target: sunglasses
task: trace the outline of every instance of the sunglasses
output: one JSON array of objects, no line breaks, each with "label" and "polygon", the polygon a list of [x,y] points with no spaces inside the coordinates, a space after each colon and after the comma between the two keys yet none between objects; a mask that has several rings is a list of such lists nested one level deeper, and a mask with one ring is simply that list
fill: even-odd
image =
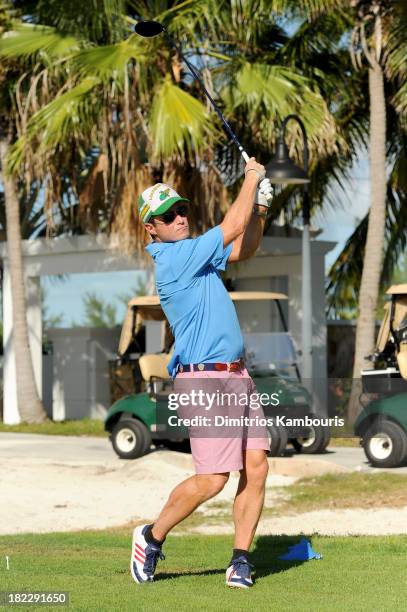
[{"label": "sunglasses", "polygon": [[166,212],[159,216],[160,221],[161,220],[167,225],[172,224],[175,219],[178,215],[182,217],[186,217],[187,216],[189,211],[187,205],[179,205],[175,210],[171,210]]}]

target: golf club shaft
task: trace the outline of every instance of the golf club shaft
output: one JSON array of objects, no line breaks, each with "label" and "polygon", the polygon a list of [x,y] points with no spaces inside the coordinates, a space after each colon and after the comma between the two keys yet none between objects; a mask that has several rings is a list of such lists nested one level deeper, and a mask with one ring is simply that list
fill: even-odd
[{"label": "golf club shaft", "polygon": [[[250,160],[249,156],[235,134],[219,108],[206,88],[199,74],[193,65],[186,58],[182,51],[181,45],[176,43],[170,36],[166,30],[164,29],[165,36],[170,45],[175,48],[175,49],[181,58],[185,63],[193,76],[198,82],[201,88],[209,100],[222,123],[226,131],[236,145],[241,155],[246,163]],[[265,195],[267,200],[272,199],[272,194]]]},{"label": "golf club shaft", "polygon": [[166,30],[164,29],[165,36],[170,45],[175,48],[175,49],[181,58],[185,63],[194,77],[199,83],[201,88],[209,100],[218,116],[223,124],[226,131],[236,145],[246,163],[249,159],[248,155],[219,108],[206,88],[202,80],[200,75],[192,64],[188,61],[183,52],[180,44],[175,42],[170,36]]}]

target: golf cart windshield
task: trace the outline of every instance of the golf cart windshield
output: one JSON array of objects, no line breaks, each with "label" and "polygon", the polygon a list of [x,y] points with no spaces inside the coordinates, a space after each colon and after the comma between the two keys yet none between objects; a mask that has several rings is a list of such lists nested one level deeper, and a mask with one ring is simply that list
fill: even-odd
[{"label": "golf cart windshield", "polygon": [[165,330],[166,336],[163,348],[171,341],[170,335],[171,333],[168,322],[161,307],[158,295],[151,296],[142,296],[132,298],[128,303],[127,310],[120,337],[118,352],[119,356],[124,356],[133,341],[137,336],[146,321],[166,321]]},{"label": "golf cart windshield", "polygon": [[286,332],[268,332],[264,333],[244,333],[245,357],[248,369],[261,373],[269,374],[274,372],[288,376],[292,375],[292,368],[295,368],[297,360],[296,348],[293,340],[290,334]]}]

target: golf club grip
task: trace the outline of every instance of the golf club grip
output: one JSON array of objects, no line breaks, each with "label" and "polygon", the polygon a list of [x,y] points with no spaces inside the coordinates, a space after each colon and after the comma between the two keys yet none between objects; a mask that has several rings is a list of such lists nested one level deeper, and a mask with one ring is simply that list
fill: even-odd
[{"label": "golf club grip", "polygon": [[[267,201],[272,201],[273,197],[274,196],[270,193],[266,194],[265,195]],[[263,181],[261,182],[260,183],[260,187],[261,189],[261,185]]]},{"label": "golf club grip", "polygon": [[[267,201],[271,201],[273,199],[273,195],[270,193],[266,194],[265,195]],[[263,179],[260,183],[259,187],[261,188],[262,182],[266,179]]]}]

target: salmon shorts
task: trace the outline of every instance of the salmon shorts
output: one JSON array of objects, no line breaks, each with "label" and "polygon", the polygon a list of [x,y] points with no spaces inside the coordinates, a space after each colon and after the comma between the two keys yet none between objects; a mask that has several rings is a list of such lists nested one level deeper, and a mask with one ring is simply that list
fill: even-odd
[{"label": "salmon shorts", "polygon": [[237,371],[196,371],[178,373],[174,381],[174,393],[184,394],[184,405],[177,407],[177,417],[190,420],[191,425],[186,424],[189,432],[192,456],[197,474],[210,474],[237,471],[243,469],[243,451],[257,449],[270,450],[269,438],[262,406],[258,401],[253,401],[259,395],[247,369]]}]

